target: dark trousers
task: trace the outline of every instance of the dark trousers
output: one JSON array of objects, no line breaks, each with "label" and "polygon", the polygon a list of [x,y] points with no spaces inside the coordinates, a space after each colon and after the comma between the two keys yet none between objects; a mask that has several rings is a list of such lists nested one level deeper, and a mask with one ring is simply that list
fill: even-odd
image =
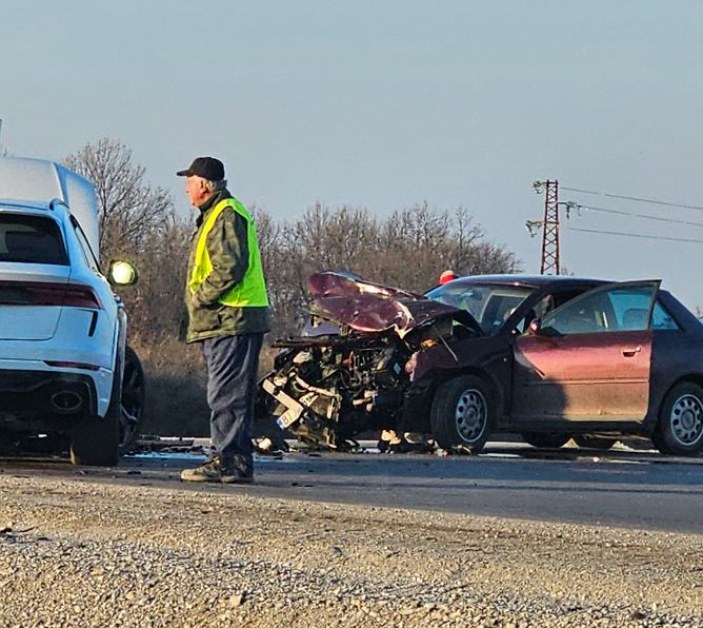
[{"label": "dark trousers", "polygon": [[237,468],[253,469],[252,443],[254,412],[259,356],[263,340],[263,333],[241,334],[243,335],[219,336],[203,340],[202,350],[206,365],[207,379],[207,399],[211,412],[210,420],[211,442],[213,453],[221,456],[225,464],[234,463]]}]

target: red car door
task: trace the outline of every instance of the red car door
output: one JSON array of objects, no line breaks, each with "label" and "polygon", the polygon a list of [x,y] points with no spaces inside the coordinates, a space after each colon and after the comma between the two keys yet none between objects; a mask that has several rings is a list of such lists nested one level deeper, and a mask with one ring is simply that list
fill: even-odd
[{"label": "red car door", "polygon": [[642,420],[647,412],[651,363],[652,333],[649,322],[659,284],[656,280],[605,285],[587,292],[547,315],[540,323],[538,330],[526,333],[517,338],[514,347],[514,369],[512,403],[512,415],[515,420],[562,419],[573,421],[625,421]]}]

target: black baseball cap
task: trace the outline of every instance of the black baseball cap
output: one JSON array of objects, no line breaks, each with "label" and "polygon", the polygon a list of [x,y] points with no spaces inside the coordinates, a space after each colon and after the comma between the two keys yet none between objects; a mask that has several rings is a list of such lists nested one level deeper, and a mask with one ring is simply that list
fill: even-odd
[{"label": "black baseball cap", "polygon": [[224,165],[220,160],[212,157],[196,157],[188,169],[176,172],[177,176],[198,176],[211,181],[219,181],[223,180],[225,176]]}]

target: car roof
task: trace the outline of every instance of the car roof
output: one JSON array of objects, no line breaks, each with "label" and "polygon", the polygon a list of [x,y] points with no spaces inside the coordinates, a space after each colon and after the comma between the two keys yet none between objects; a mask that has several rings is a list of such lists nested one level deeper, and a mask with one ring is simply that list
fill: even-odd
[{"label": "car roof", "polygon": [[10,210],[14,212],[21,211],[23,212],[28,210],[35,211],[46,211],[51,209],[50,204],[46,202],[31,201],[12,199],[6,199],[0,198],[0,211]]},{"label": "car roof", "polygon": [[95,188],[89,180],[57,162],[41,159],[0,156],[0,197],[22,202],[28,205],[49,203],[55,198],[67,205],[78,221],[96,255],[99,250],[99,231],[98,208]]},{"label": "car roof", "polygon": [[475,275],[460,277],[449,283],[455,286],[464,284],[468,287],[472,284],[486,284],[536,288],[551,285],[557,285],[562,286],[591,284],[596,285],[610,282],[610,280],[560,275],[538,275],[516,274],[495,274],[491,275]]}]

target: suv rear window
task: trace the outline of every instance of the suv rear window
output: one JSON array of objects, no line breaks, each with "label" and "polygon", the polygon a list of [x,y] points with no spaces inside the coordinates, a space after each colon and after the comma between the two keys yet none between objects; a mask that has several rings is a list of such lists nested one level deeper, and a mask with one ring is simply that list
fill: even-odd
[{"label": "suv rear window", "polygon": [[57,223],[52,219],[34,215],[12,214],[0,214],[0,262],[11,262],[45,264],[68,265],[68,259],[62,238]]}]

